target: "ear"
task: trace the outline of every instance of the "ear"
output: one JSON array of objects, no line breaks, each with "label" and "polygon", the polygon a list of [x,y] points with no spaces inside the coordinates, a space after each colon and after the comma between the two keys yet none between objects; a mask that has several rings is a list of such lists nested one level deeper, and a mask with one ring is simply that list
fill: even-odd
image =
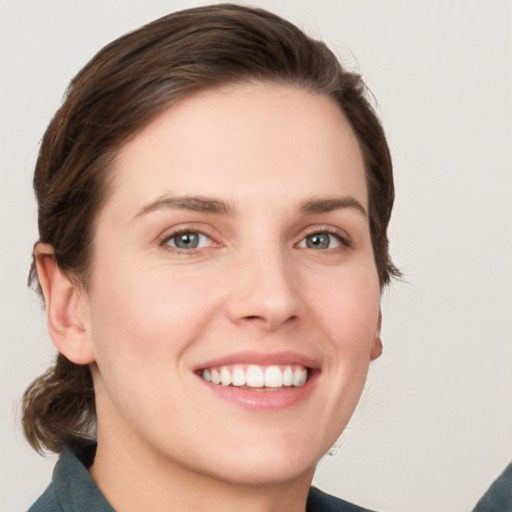
[{"label": "ear", "polygon": [[55,258],[53,247],[39,242],[34,249],[34,256],[39,280],[44,296],[46,308],[46,316],[49,333],[52,340],[58,351],[71,361],[77,364],[89,364],[94,362],[94,355],[86,327],[87,304],[85,292],[72,282],[68,276],[58,265]]},{"label": "ear", "polygon": [[382,315],[381,309],[379,311],[379,315],[377,327],[373,343],[370,354],[370,358],[372,361],[380,357],[383,351],[383,347],[381,337]]}]

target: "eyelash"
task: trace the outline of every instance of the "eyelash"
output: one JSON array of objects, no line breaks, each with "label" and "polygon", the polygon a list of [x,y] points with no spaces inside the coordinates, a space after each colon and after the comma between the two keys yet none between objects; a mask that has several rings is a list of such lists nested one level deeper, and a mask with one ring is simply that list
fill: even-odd
[{"label": "eyelash", "polygon": [[200,253],[205,247],[186,249],[181,248],[169,245],[169,243],[171,240],[183,235],[188,234],[198,235],[206,237],[210,240],[211,246],[216,246],[221,245],[214,241],[214,240],[211,236],[196,228],[191,228],[183,227],[166,235],[159,243],[164,249],[175,254],[179,254],[192,255]]},{"label": "eyelash", "polygon": [[340,247],[334,248],[328,248],[321,252],[340,252],[346,249],[350,249],[352,245],[350,238],[346,235],[342,233],[339,229],[329,226],[323,226],[321,227],[315,227],[303,234],[299,242],[297,243],[301,243],[306,240],[308,236],[317,235],[327,234],[337,239],[340,244]]},{"label": "eyelash", "polygon": [[[186,255],[190,256],[199,254],[208,247],[204,247],[185,249],[169,245],[170,241],[182,235],[191,234],[207,237],[210,241],[210,246],[217,247],[221,245],[214,240],[211,236],[196,228],[192,227],[183,227],[168,234],[160,240],[159,245],[169,252],[180,255]],[[333,248],[328,248],[318,251],[332,253],[341,252],[345,249],[350,249],[352,244],[348,236],[342,234],[338,229],[328,226],[319,227],[313,228],[301,235],[300,239],[294,246],[304,242],[309,236],[327,234],[333,237],[339,242],[340,246]],[[315,251],[316,249],[308,248]]]}]

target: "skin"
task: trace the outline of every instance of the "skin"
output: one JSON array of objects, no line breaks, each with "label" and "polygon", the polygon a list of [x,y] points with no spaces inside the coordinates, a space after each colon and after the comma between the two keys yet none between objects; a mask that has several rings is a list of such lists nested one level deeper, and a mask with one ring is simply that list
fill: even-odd
[{"label": "skin", "polygon": [[[91,276],[87,290],[75,286],[56,266],[51,247],[38,244],[35,255],[46,301],[49,331],[58,349],[74,362],[92,366],[98,413],[98,452],[90,473],[115,510],[169,510],[169,502],[178,510],[302,511],[317,462],[343,431],[359,399],[371,360],[380,355],[380,290],[367,219],[368,204],[363,162],[359,145],[345,117],[331,98],[288,86],[264,83],[251,83],[203,92],[182,100],[163,112],[121,149],[113,171],[113,192],[97,216]],[[207,361],[242,351],[266,355],[290,351],[313,360],[318,370],[310,394],[294,405],[269,410],[244,407],[215,396],[194,370]],[[199,211],[171,206],[177,196],[220,199],[229,211]],[[176,231],[202,233],[198,249],[176,249]],[[313,233],[327,233],[328,247],[310,246]],[[321,211],[303,207],[314,200]]]}]

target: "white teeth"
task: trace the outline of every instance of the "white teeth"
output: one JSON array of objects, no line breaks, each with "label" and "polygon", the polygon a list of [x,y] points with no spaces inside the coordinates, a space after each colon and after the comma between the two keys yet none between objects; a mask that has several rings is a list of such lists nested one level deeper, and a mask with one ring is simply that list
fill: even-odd
[{"label": "white teeth", "polygon": [[246,384],[246,377],[245,373],[243,369],[239,367],[235,367],[232,377],[232,384],[235,386],[242,386]]},{"label": "white teeth", "polygon": [[291,367],[287,366],[284,371],[283,374],[282,379],[284,387],[285,386],[292,386],[293,382],[293,371]]},{"label": "white teeth", "polygon": [[307,379],[307,370],[303,368],[296,368],[294,372],[293,373],[293,386],[300,386],[304,385]]},{"label": "white teeth", "polygon": [[283,377],[280,368],[277,366],[269,366],[265,372],[265,387],[269,387],[276,388],[283,386]]},{"label": "white teeth", "polygon": [[262,369],[258,366],[254,365],[249,365],[247,369],[246,376],[246,382],[247,386],[252,387],[264,387],[264,377]]},{"label": "white teeth", "polygon": [[231,374],[227,368],[226,367],[222,367],[221,369],[220,376],[222,386],[228,386],[230,385],[232,381]]},{"label": "white teeth", "polygon": [[221,380],[219,372],[215,369],[212,369],[211,372],[211,382],[215,384],[220,384]]},{"label": "white teeth", "polygon": [[211,368],[203,370],[201,375],[205,381],[224,386],[247,386],[253,388],[276,388],[289,387],[293,386],[298,387],[302,386],[307,382],[308,374],[308,370],[301,366],[290,365],[284,366],[273,365],[266,367],[261,367],[257,365],[248,365],[245,370],[243,365],[236,365],[232,366],[223,366],[219,368]]}]

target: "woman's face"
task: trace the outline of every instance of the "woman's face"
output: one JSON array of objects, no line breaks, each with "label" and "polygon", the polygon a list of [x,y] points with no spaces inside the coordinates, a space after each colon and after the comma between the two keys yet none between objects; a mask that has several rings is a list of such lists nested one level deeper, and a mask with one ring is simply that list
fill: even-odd
[{"label": "woman's face", "polygon": [[268,483],[291,480],[312,473],[317,462],[341,433],[359,400],[370,360],[380,355],[379,318],[380,289],[370,239],[364,167],[358,143],[346,119],[332,99],[288,86],[265,84],[246,84],[199,93],[170,107],[124,146],[115,165],[113,191],[97,218],[91,279],[84,303],[87,313],[87,334],[95,362],[92,366],[97,398],[99,447],[105,438],[113,451],[117,443],[180,470],[231,482]]}]

